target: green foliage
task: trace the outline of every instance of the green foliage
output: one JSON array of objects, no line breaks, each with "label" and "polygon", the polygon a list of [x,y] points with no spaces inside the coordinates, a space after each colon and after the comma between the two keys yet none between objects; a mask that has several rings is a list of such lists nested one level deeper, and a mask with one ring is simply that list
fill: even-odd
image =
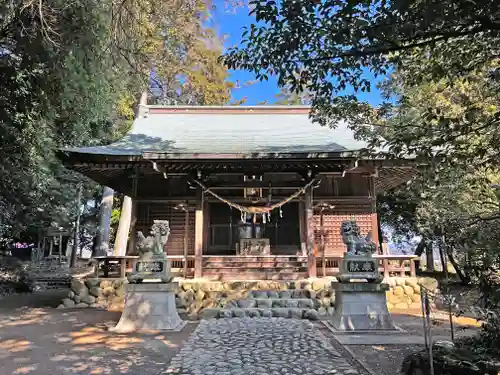
[{"label": "green foliage", "polygon": [[[421,235],[426,242],[438,244],[446,252],[464,281],[471,280],[483,285],[483,293],[488,289],[491,268],[496,269],[500,266],[497,240],[500,235],[500,204],[497,186],[500,180],[500,171],[497,166],[492,148],[500,140],[496,137],[493,125],[487,122],[497,111],[494,103],[500,98],[497,92],[486,89],[485,83],[489,80],[483,72],[471,73],[463,78],[450,82],[445,79],[413,85],[413,74],[419,74],[420,68],[410,65],[396,72],[381,86],[386,97],[397,95],[397,100],[391,106],[387,105],[381,113],[378,124],[364,135],[371,137],[372,144],[383,148],[392,156],[400,157],[411,154],[426,154],[430,164],[409,184],[379,197],[379,211],[384,221],[394,228],[399,236],[411,237]],[[452,123],[464,125],[465,120],[476,131],[466,134],[463,130],[455,132],[447,125]],[[477,108],[474,116],[467,116],[471,108]],[[429,113],[439,113],[440,118],[430,117]],[[490,153],[484,154],[486,148]]]},{"label": "green foliage", "polygon": [[[159,2],[153,1],[149,2],[158,19],[149,20],[148,27],[156,31],[153,35],[162,37],[156,40],[157,46],[151,50],[149,61],[155,72],[155,79],[154,86],[158,87],[159,93],[155,93],[156,100],[159,104],[190,105],[220,105],[228,103],[231,95],[232,83],[227,80],[229,76],[227,69],[217,60],[222,52],[222,44],[216,33],[216,29],[210,26],[210,1],[199,0],[191,1],[168,0]],[[140,1],[138,6],[142,7],[144,2]],[[165,32],[165,25],[168,25]]]},{"label": "green foliage", "polygon": [[[226,69],[216,63],[217,48],[199,42],[210,33],[203,27],[206,5],[201,1],[188,2],[179,0],[159,1],[126,0],[121,2],[82,0],[71,2],[56,0],[36,2],[28,0],[0,1],[0,208],[0,228],[2,237],[34,239],[40,226],[49,226],[71,228],[81,202],[76,202],[78,185],[83,183],[85,188],[82,201],[99,201],[98,186],[87,179],[64,168],[55,157],[55,150],[60,147],[105,144],[122,136],[129,128],[133,119],[133,108],[141,91],[147,87],[150,69],[154,66],[162,82],[173,82],[190,73],[190,87],[185,89],[185,96],[192,92],[197,101],[204,103],[221,103],[228,100],[230,86],[226,82]],[[98,207],[85,206],[82,225],[92,232]],[[194,70],[208,74],[194,74]]]},{"label": "green foliage", "polygon": [[254,0],[249,3],[257,22],[244,30],[240,46],[230,48],[223,61],[231,68],[253,71],[259,79],[266,79],[270,75],[277,75],[279,86],[289,85],[294,92],[309,91],[312,96],[312,116],[323,124],[334,124],[339,120],[349,120],[353,125],[371,123],[377,120],[376,114],[368,104],[357,100],[358,93],[373,89],[372,76],[384,77],[391,71],[412,66],[412,84],[459,76],[482,69],[500,54],[500,7],[498,3],[485,0],[471,2],[450,0],[437,2],[428,0],[418,1],[350,1],[306,0],[302,1],[286,0],[268,1]]},{"label": "green foliage", "polygon": [[[106,17],[92,1],[70,3],[67,7],[64,2],[41,3],[40,7],[30,3],[18,1],[2,5],[2,36],[0,43],[3,53],[0,57],[0,159],[0,197],[5,208],[2,213],[3,222],[10,226],[9,236],[17,237],[32,225],[70,227],[79,206],[76,202],[77,184],[85,182],[85,198],[92,198],[94,185],[63,168],[55,157],[54,150],[65,145],[93,144],[102,136],[113,137],[113,110],[118,98],[117,94],[129,89],[129,83],[119,75],[125,70],[118,69],[111,57],[96,55],[104,50],[110,37],[106,27]],[[38,231],[32,228],[32,237]]]},{"label": "green foliage", "polygon": [[292,91],[287,87],[283,87],[280,91],[276,96],[277,101],[273,104],[284,105],[306,105],[310,104],[310,96],[307,92],[301,93],[297,93]]}]

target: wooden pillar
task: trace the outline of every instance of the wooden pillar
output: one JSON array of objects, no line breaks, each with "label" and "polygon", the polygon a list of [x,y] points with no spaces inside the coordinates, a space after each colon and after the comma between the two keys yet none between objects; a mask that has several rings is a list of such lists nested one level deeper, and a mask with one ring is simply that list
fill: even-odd
[{"label": "wooden pillar", "polygon": [[372,231],[371,229],[372,236],[372,240],[375,244],[376,245],[377,253],[379,253],[380,248],[378,228],[378,215],[376,212],[372,212],[371,215],[371,223]]},{"label": "wooden pillar", "polygon": [[371,217],[371,225],[372,241],[376,244],[377,253],[380,253],[379,228],[377,209],[376,198],[376,193],[374,177],[369,177],[369,195],[372,201],[372,205],[371,206],[372,210]]},{"label": "wooden pillar", "polygon": [[119,277],[123,279],[126,278],[127,264],[127,260],[124,256],[123,258],[121,258],[119,262],[120,268],[120,275]]},{"label": "wooden pillar", "polygon": [[187,278],[188,268],[188,251],[189,229],[189,208],[187,203],[184,211],[185,215],[184,219],[184,226],[183,247],[183,253],[184,257],[183,268],[183,274],[184,278]]},{"label": "wooden pillar", "polygon": [[204,213],[203,209],[204,205],[204,194],[202,189],[198,185],[196,192],[196,200],[195,223],[195,261],[194,278],[201,278],[203,275],[202,262],[204,231]]},{"label": "wooden pillar", "polygon": [[410,276],[412,277],[416,277],[416,268],[415,259],[410,259]]},{"label": "wooden pillar", "polygon": [[132,186],[132,200],[131,213],[130,232],[128,244],[126,253],[131,254],[135,253],[136,239],[136,232],[137,210],[137,194],[139,175],[139,171],[138,167],[135,167]]},{"label": "wooden pillar", "polygon": [[389,266],[389,260],[385,258],[383,260],[384,274],[384,278],[387,279],[390,277]]},{"label": "wooden pillar", "polygon": [[308,187],[305,193],[305,200],[304,204],[305,214],[305,234],[306,244],[308,259],[308,274],[309,278],[313,278],[317,277],[316,263],[316,259],[314,253],[314,232],[313,209],[313,192],[312,187]]},{"label": "wooden pillar", "polygon": [[113,251],[113,255],[118,256],[124,256],[126,253],[132,214],[132,198],[128,196],[124,196],[123,199],[120,217],[119,223],[116,235],[114,247]]},{"label": "wooden pillar", "polygon": [[303,254],[304,250],[307,248],[306,244],[306,240],[305,221],[306,213],[304,203],[305,202],[301,201],[297,204],[299,204],[299,225],[300,245],[301,245],[300,249],[300,253]]},{"label": "wooden pillar", "polygon": [[62,233],[59,233],[59,250],[58,257],[59,255],[58,261],[60,265],[62,261],[62,245],[63,247],[62,243],[63,239]]}]

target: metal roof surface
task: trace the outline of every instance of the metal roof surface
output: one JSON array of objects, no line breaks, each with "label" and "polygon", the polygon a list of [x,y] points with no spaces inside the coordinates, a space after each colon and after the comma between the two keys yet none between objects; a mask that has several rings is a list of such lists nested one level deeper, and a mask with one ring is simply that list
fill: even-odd
[{"label": "metal roof surface", "polygon": [[200,107],[193,107],[193,111],[186,107],[162,107],[146,106],[141,109],[140,114],[133,124],[131,131],[120,140],[112,144],[104,146],[73,148],[63,149],[72,152],[108,155],[141,155],[145,152],[187,154],[229,154],[333,152],[356,151],[367,147],[365,142],[354,139],[353,133],[344,122],[338,123],[335,129],[324,127],[311,121],[306,110],[298,111],[297,107],[289,106],[289,113],[285,106],[277,107],[280,111],[267,108],[253,112],[258,107],[210,107],[205,111],[200,111]]}]

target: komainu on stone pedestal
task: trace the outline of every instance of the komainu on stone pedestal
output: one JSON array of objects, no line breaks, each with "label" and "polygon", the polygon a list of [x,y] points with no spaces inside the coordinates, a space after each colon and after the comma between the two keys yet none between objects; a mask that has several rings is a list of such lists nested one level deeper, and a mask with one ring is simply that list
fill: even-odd
[{"label": "komainu on stone pedestal", "polygon": [[129,283],[141,283],[146,280],[157,281],[165,283],[172,281],[170,269],[171,267],[164,251],[164,247],[168,240],[170,230],[168,221],[155,220],[150,232],[150,236],[146,237],[139,231],[137,236],[136,251],[139,255],[133,271],[128,277]]},{"label": "komainu on stone pedestal", "polygon": [[369,235],[365,238],[361,237],[359,229],[355,221],[347,221],[342,223],[341,234],[347,250],[339,266],[339,272],[336,276],[338,284],[334,285],[336,292],[336,311],[330,323],[337,329],[342,331],[363,330],[392,330],[397,329],[394,325],[390,314],[387,308],[386,293],[390,286],[382,283],[383,278],[379,271],[378,260],[372,256],[377,246],[369,239]]},{"label": "komainu on stone pedestal", "polygon": [[128,278],[130,284],[125,286],[125,306],[119,322],[111,331],[123,333],[141,330],[163,330],[180,331],[186,323],[179,317],[176,307],[174,294],[179,284],[173,283],[170,268],[170,264],[164,252],[164,248],[170,232],[168,221],[154,221],[151,231],[151,236],[145,237],[139,231],[137,246],[137,250],[140,255],[134,270]]},{"label": "komainu on stone pedestal", "polygon": [[376,250],[376,245],[371,241],[369,233],[366,237],[361,237],[359,228],[355,220],[344,221],[341,226],[341,236],[347,247],[347,251],[339,265],[339,271],[337,278],[339,282],[349,282],[352,280],[365,280],[371,282],[381,283],[383,279],[378,270],[378,261],[371,256]]}]

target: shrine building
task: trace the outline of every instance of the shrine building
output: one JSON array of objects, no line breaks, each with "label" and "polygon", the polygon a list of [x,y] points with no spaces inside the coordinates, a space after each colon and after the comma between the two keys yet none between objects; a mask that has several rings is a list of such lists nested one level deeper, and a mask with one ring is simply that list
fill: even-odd
[{"label": "shrine building", "polygon": [[[328,274],[332,264],[328,262],[341,256],[346,249],[339,232],[342,221],[355,219],[363,236],[370,233],[381,254],[381,245],[376,207],[376,194],[407,182],[416,171],[416,160],[371,158],[363,155],[366,144],[356,138],[344,122],[333,129],[314,123],[309,118],[309,106],[229,106],[225,107],[195,106],[141,106],[130,132],[122,139],[109,145],[62,149],[57,153],[64,165],[89,177],[99,183],[131,197],[133,201],[131,233],[147,233],[154,220],[169,220],[171,231],[165,250],[180,275],[187,277],[204,277],[218,279],[293,279]],[[133,248],[135,236],[131,235],[129,248]]]}]

